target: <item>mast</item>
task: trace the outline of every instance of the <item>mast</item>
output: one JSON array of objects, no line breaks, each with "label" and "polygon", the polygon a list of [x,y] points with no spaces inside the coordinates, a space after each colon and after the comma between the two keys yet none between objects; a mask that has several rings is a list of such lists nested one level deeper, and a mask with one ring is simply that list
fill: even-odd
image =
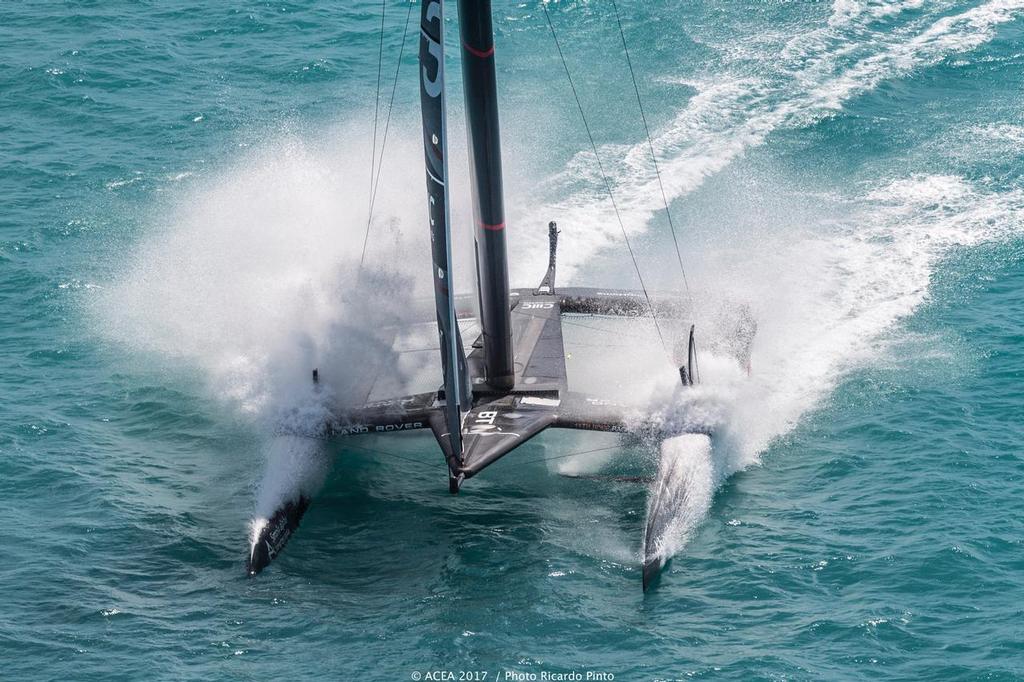
[{"label": "mast", "polygon": [[419,59],[420,69],[422,128],[425,154],[435,300],[444,381],[446,434],[450,445],[449,466],[453,473],[461,465],[463,454],[461,421],[463,412],[468,406],[466,361],[456,318],[453,285],[451,279],[451,239],[448,193],[447,135],[444,78],[443,13],[441,0],[427,0],[422,4]]},{"label": "mast", "polygon": [[477,269],[484,350],[486,381],[493,389],[506,390],[513,388],[515,378],[503,199],[500,139],[491,8],[491,0],[458,0],[462,45],[463,79],[466,107],[475,227]]}]

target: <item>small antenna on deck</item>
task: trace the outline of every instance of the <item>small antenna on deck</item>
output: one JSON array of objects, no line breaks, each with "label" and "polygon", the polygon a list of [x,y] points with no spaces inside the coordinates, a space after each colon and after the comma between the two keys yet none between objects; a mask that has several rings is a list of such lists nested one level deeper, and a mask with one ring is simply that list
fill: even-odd
[{"label": "small antenna on deck", "polygon": [[535,292],[537,294],[554,294],[554,289],[556,274],[557,242],[559,232],[556,221],[550,221],[548,226],[549,230],[549,263],[547,272],[540,285]]}]

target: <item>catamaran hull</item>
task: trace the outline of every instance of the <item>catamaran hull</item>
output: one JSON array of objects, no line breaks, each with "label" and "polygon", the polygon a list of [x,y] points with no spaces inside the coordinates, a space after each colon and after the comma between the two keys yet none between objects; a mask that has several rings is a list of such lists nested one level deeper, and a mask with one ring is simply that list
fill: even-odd
[{"label": "catamaran hull", "polygon": [[711,459],[712,444],[709,436],[697,434],[687,434],[677,439],[686,445],[681,451],[667,452],[663,440],[658,474],[649,496],[643,548],[643,587],[646,592],[670,559],[679,535],[687,531],[687,525],[704,512],[710,503]]},{"label": "catamaran hull", "polygon": [[[327,437],[352,436],[424,429],[431,429],[447,461],[449,490],[457,494],[464,482],[547,428],[557,428],[627,434],[651,445],[682,434],[710,441],[711,430],[699,421],[688,421],[685,415],[649,414],[639,407],[568,390],[560,316],[567,313],[624,316],[642,316],[645,309],[636,303],[636,291],[576,288],[554,290],[554,252],[549,273],[539,289],[514,289],[511,304],[516,356],[526,360],[517,364],[516,384],[511,391],[493,391],[484,386],[472,392],[470,405],[462,419],[462,453],[452,450],[446,411],[445,390],[441,390],[371,402],[358,408],[338,410],[322,430]],[[249,574],[259,573],[283,548],[310,503],[302,496],[278,509],[258,534],[250,551]],[[643,562],[643,588],[648,590],[667,562],[656,542],[681,505],[678,494],[667,494],[651,502],[645,528]],[[689,309],[677,299],[654,297],[659,312],[677,318],[687,315]],[[475,343],[467,362],[472,377],[484,372],[483,357]],[[748,357],[752,333],[746,337],[737,359]],[[741,322],[750,314],[740,307],[737,316]],[[663,474],[653,488],[658,491]]]},{"label": "catamaran hull", "polygon": [[254,576],[263,570],[281,552],[296,529],[309,506],[310,500],[303,494],[296,499],[287,501],[282,505],[266,521],[257,521],[256,533],[251,544],[247,565],[248,576]]},{"label": "catamaran hull", "polygon": [[[512,292],[511,310],[517,357],[527,359],[517,365],[516,386],[510,391],[493,391],[483,387],[473,392],[471,406],[462,418],[462,453],[451,449],[444,390],[375,401],[354,409],[338,410],[322,430],[327,437],[353,436],[430,428],[438,442],[448,466],[450,492],[458,493],[464,482],[548,427],[627,434],[647,443],[658,443],[681,434],[708,440],[712,432],[706,425],[674,415],[650,414],[636,406],[572,391],[568,388],[560,316],[566,313],[629,316],[642,316],[645,310],[636,303],[636,291],[576,288],[554,290],[554,251],[548,277],[538,289],[518,289]],[[248,563],[250,576],[262,570],[282,549],[296,528],[310,501],[301,497],[284,505],[264,525],[253,542]],[[679,497],[671,494],[661,496],[650,504],[644,538],[643,585],[647,590],[668,561],[656,546],[668,522],[678,513]],[[688,314],[688,308],[677,300],[654,298],[661,313],[676,317]],[[483,373],[483,357],[475,343],[467,362],[472,377]],[[750,337],[744,343],[744,353],[749,354]],[[739,319],[749,314],[740,308]]]}]

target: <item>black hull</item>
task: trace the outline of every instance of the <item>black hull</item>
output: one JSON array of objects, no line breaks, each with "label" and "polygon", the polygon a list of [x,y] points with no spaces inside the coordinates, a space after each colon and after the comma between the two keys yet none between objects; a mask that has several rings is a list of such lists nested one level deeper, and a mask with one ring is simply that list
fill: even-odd
[{"label": "black hull", "polygon": [[[537,289],[514,289],[508,301],[516,363],[512,388],[499,391],[487,383],[487,361],[482,334],[466,359],[468,376],[473,379],[473,389],[467,393],[457,437],[453,438],[447,397],[454,391],[450,380],[439,390],[369,402],[359,407],[335,410],[321,429],[323,437],[347,437],[425,429],[432,431],[447,462],[449,491],[456,495],[466,481],[547,428],[570,429],[629,434],[647,443],[687,434],[711,435],[710,429],[698,419],[665,418],[663,414],[645,414],[641,407],[569,390],[561,317],[568,313],[642,318],[650,313],[641,291],[587,288],[555,288],[557,226],[549,225],[550,254],[548,271]],[[644,591],[654,584],[667,562],[658,540],[684,500],[680,490],[667,490],[663,480],[657,486],[648,509],[642,568]],[[248,562],[248,573],[253,576],[267,566],[284,547],[307,508],[310,500],[300,497],[278,509],[253,541]],[[693,314],[689,304],[672,295],[654,298],[655,309],[667,319],[685,319]],[[650,482],[648,477],[582,475],[577,477],[634,484]],[[662,477],[673,478],[678,462],[673,462]],[[752,330],[741,349],[749,358]],[[749,318],[749,310],[738,308],[740,320]],[[417,310],[424,318],[431,312],[425,305]],[[472,316],[460,308],[459,317]]]},{"label": "black hull", "polygon": [[301,494],[297,500],[290,500],[279,507],[261,529],[252,543],[247,563],[247,572],[249,576],[254,576],[261,572],[284,548],[291,536],[298,527],[302,517],[308,508],[311,500]]}]

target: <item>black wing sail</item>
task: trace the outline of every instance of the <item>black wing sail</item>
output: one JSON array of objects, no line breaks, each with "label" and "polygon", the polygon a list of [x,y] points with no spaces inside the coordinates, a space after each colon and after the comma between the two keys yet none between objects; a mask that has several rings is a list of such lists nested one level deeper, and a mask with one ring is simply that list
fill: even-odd
[{"label": "black wing sail", "polygon": [[444,383],[445,407],[444,412],[447,441],[441,443],[448,455],[450,468],[455,471],[461,466],[463,450],[461,432],[462,413],[469,400],[469,384],[463,347],[456,319],[454,288],[451,279],[451,236],[447,181],[448,177],[443,34],[443,6],[441,0],[428,0],[422,4],[419,59],[420,71],[422,128],[425,154],[436,315],[439,333]]}]

